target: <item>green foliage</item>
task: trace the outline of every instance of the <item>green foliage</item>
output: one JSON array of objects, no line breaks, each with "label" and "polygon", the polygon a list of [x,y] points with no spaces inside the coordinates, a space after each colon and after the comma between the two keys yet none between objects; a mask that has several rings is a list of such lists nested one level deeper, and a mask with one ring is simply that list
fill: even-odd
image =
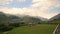
[{"label": "green foliage", "polygon": [[10,23],[9,26],[18,27],[21,25],[18,23]]},{"label": "green foliage", "polygon": [[0,32],[5,31],[11,30],[13,28],[9,26],[7,25],[9,25],[8,21],[9,23],[9,19],[4,13],[0,12]]},{"label": "green foliage", "polygon": [[10,26],[7,26],[3,24],[1,24],[0,27],[0,32],[8,31],[12,29],[14,29]]}]

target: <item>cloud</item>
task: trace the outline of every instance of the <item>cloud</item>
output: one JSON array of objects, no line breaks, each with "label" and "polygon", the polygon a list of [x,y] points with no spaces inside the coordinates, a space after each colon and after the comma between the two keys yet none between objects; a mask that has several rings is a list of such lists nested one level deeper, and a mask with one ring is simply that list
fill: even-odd
[{"label": "cloud", "polygon": [[14,0],[0,0],[0,5],[3,5],[8,4],[12,1]]},{"label": "cloud", "polygon": [[48,0],[33,0],[33,2],[39,2],[46,1]]},{"label": "cloud", "polygon": [[[48,13],[49,11],[49,15],[51,13],[55,13],[60,11],[59,9],[60,7],[60,1],[58,0],[33,0],[34,5],[33,3],[31,6],[32,8],[36,8],[39,7],[39,11],[44,11],[42,12]],[[51,9],[53,8],[51,7],[57,7],[55,8]],[[35,4],[35,2],[36,2],[36,3]],[[53,10],[53,11],[52,12],[52,10]]]},{"label": "cloud", "polygon": [[46,18],[50,18],[56,15],[57,14],[59,13],[54,13],[48,14],[38,10],[31,8],[22,8],[24,9],[18,8],[0,8],[0,13],[1,11],[8,14],[18,15],[16,14],[22,15],[23,14],[33,16],[38,16]]},{"label": "cloud", "polygon": [[33,4],[32,7],[39,7],[37,6],[42,7],[47,7],[45,8],[52,6],[60,7],[60,2],[59,4],[60,1],[56,0],[33,0],[33,3],[36,2],[38,3]]},{"label": "cloud", "polygon": [[47,11],[44,12],[48,13],[53,13],[60,12],[60,7],[51,6]]},{"label": "cloud", "polygon": [[[15,14],[20,14],[18,15],[23,14],[33,16],[39,16],[47,18],[50,18],[58,14],[59,13],[56,9],[56,11],[54,9],[56,8],[52,9],[51,7],[53,7],[53,6],[57,8],[60,7],[59,1],[55,0],[34,0],[32,1],[33,5],[32,3],[29,7],[21,8],[14,8],[16,7],[10,8],[6,7],[4,8],[0,8],[0,12],[1,11],[5,13],[17,15]],[[26,1],[24,0],[18,0],[16,1],[22,2]],[[56,12],[54,12],[50,11],[53,10]],[[59,9],[58,8],[58,10],[59,10]],[[49,13],[48,14],[48,12],[49,12]],[[51,12],[52,12],[52,13],[51,14]]]},{"label": "cloud", "polygon": [[27,0],[17,0],[15,1],[21,2],[25,2]]},{"label": "cloud", "polygon": [[35,1],[38,3],[36,3],[30,6],[33,8],[39,7],[39,11],[45,11],[52,5],[51,2],[47,1],[44,1],[38,0],[40,2],[37,2],[36,0],[32,1],[35,2]]}]

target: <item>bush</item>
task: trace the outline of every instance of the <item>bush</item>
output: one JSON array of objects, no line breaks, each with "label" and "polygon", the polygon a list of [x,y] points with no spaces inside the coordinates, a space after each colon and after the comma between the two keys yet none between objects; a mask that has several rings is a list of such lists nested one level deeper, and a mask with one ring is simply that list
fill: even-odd
[{"label": "bush", "polygon": [[8,31],[13,29],[13,27],[4,25],[5,24],[1,24],[0,27],[0,32]]},{"label": "bush", "polygon": [[21,25],[18,23],[10,23],[9,26],[18,27]]}]

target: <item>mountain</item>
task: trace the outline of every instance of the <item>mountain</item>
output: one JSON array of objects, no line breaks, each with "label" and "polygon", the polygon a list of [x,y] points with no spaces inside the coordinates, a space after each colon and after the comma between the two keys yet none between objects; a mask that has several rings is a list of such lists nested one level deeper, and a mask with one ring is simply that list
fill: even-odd
[{"label": "mountain", "polygon": [[9,18],[4,14],[6,13],[0,12],[0,24],[4,24],[2,23],[7,24],[9,22]]},{"label": "mountain", "polygon": [[60,14],[57,15],[53,17],[49,20],[51,24],[52,23],[60,24]]},{"label": "mountain", "polygon": [[6,15],[2,12],[0,12],[0,21],[6,21],[8,19]]},{"label": "mountain", "polygon": [[[31,17],[37,18],[41,20],[42,21],[49,21],[47,20],[49,19],[38,16],[30,16]],[[20,17],[27,17],[25,16],[30,17],[28,16],[30,15],[17,15]]]},{"label": "mountain", "polygon": [[19,19],[21,17],[15,16],[17,15],[6,14],[7,17],[11,19]]},{"label": "mountain", "polygon": [[38,18],[42,21],[48,21],[48,19],[47,18],[39,17],[37,15],[37,19]]},{"label": "mountain", "polygon": [[59,14],[55,16],[50,19],[50,20],[59,19],[60,19],[60,14]]},{"label": "mountain", "polygon": [[13,20],[18,19],[22,20],[21,19],[27,20],[31,17],[33,17],[41,20],[42,21],[48,21],[48,19],[46,18],[41,17],[37,16],[33,16],[25,15],[13,15],[9,14],[11,15],[8,14],[6,15],[11,19],[15,19]]}]

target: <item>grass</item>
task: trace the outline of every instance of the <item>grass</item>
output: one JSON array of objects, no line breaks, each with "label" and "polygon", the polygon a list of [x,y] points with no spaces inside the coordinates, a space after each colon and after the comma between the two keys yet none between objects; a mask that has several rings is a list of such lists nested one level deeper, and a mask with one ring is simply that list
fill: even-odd
[{"label": "grass", "polygon": [[26,26],[18,27],[10,31],[8,31],[8,34],[52,34],[56,26],[56,25],[43,24],[37,24],[39,25],[31,26],[32,27]]}]

